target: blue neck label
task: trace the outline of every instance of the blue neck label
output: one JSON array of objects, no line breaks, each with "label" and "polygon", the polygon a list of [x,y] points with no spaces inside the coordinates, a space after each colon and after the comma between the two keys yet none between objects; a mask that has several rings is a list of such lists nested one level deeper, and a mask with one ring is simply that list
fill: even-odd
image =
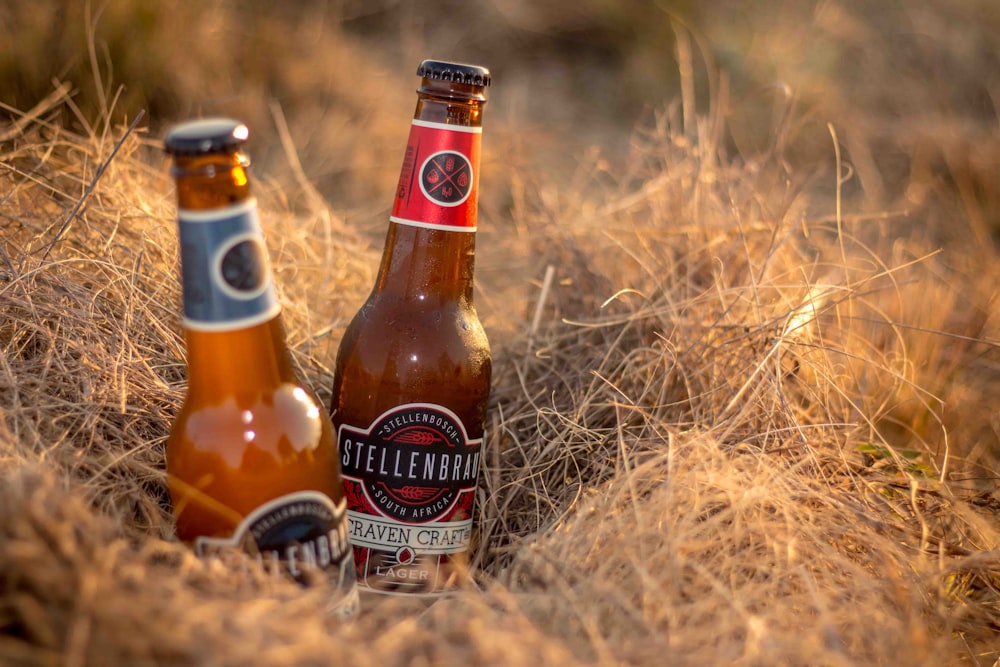
[{"label": "blue neck label", "polygon": [[279,314],[280,307],[273,284],[267,252],[259,221],[256,200],[250,199],[229,207],[209,210],[178,210],[182,274],[184,327],[204,331],[224,331],[250,327],[268,321]]}]

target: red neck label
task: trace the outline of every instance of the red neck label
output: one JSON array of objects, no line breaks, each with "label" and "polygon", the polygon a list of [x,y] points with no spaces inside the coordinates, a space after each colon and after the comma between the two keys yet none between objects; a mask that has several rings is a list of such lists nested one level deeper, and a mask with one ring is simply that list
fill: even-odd
[{"label": "red neck label", "polygon": [[412,124],[390,220],[396,223],[432,229],[467,232],[476,232],[481,138],[482,128],[459,126],[415,120]]}]

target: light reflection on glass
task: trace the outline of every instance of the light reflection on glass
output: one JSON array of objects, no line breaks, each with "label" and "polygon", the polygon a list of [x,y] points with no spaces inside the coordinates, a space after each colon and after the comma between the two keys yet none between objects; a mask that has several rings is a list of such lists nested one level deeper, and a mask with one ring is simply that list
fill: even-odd
[{"label": "light reflection on glass", "polygon": [[232,170],[232,175],[233,181],[236,186],[244,186],[248,183],[248,179],[247,175],[245,171],[242,167],[237,167]]},{"label": "light reflection on glass", "polygon": [[302,387],[296,387],[292,393],[295,400],[306,405],[306,416],[310,419],[317,419],[319,416],[319,408],[311,399],[307,392]]}]

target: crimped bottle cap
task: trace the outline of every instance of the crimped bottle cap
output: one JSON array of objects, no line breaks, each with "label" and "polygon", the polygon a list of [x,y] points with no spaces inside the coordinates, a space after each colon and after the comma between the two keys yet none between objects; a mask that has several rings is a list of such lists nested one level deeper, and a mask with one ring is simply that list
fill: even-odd
[{"label": "crimped bottle cap", "polygon": [[215,153],[234,152],[247,141],[249,134],[248,127],[240,121],[222,117],[191,120],[173,126],[167,133],[164,140],[165,149],[168,154],[174,155],[189,156]]},{"label": "crimped bottle cap", "polygon": [[491,77],[488,69],[480,66],[433,60],[424,60],[417,68],[417,75],[423,78],[451,81],[464,84],[486,87],[490,85]]}]

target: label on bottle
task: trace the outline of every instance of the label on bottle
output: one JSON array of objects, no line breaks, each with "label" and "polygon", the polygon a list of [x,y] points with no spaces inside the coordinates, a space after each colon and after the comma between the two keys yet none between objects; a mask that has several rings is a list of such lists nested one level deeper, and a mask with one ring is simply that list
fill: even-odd
[{"label": "label on bottle", "polygon": [[477,223],[478,181],[482,128],[461,126],[415,120],[412,124],[390,220],[396,223],[441,230],[475,232]]},{"label": "label on bottle", "polygon": [[387,592],[435,592],[442,563],[451,556],[468,551],[472,530],[475,493],[483,438],[470,439],[462,422],[453,412],[439,405],[415,403],[401,406],[383,413],[366,429],[341,424],[338,434],[350,532],[360,583]]},{"label": "label on bottle", "polygon": [[341,595],[334,601],[334,610],[341,615],[352,615],[357,606],[356,579],[346,517],[346,499],[336,506],[326,494],[316,491],[302,491],[281,496],[260,506],[243,519],[230,538],[197,537],[193,546],[199,557],[223,557],[235,550],[248,554],[269,571],[286,575],[301,583],[307,583],[309,575],[317,573],[327,577],[332,585]]},{"label": "label on bottle", "polygon": [[183,322],[187,328],[205,331],[223,331],[249,327],[273,319],[281,311],[273,284],[266,246],[259,222],[256,200],[250,199],[229,207],[209,210],[179,209],[178,217],[182,272],[183,304]]}]

